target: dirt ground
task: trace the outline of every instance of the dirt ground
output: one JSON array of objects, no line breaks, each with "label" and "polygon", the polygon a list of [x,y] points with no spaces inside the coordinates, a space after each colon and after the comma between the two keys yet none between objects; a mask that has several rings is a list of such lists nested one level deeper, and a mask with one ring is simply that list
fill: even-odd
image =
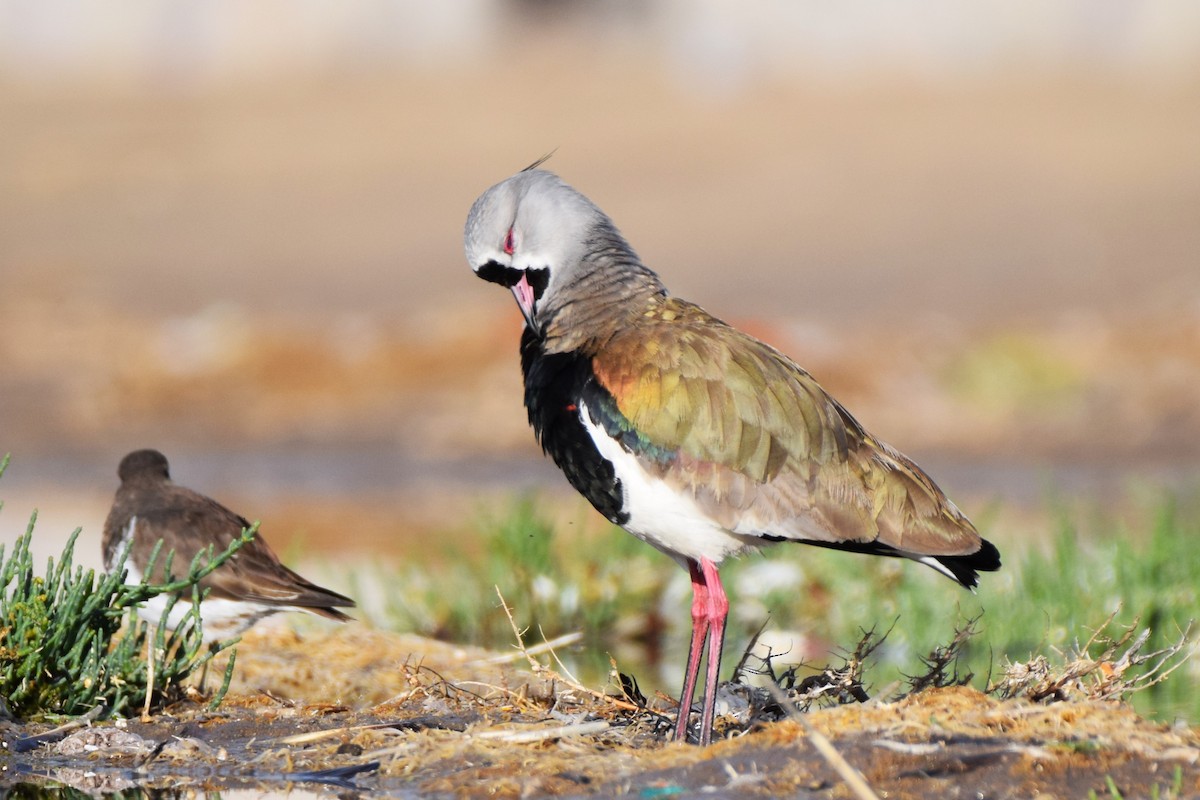
[{"label": "dirt ground", "polygon": [[227,700],[215,712],[185,699],[145,722],[104,723],[53,737],[24,753],[18,739],[44,733],[52,726],[3,724],[5,750],[0,785],[71,786],[94,794],[132,788],[189,792],[211,790],[301,791],[345,797],[361,792],[396,797],[667,796],[845,798],[857,796],[835,767],[836,756],[823,755],[813,740],[825,737],[879,797],[1072,798],[1110,795],[1109,781],[1125,797],[1200,797],[1200,730],[1149,723],[1121,704],[1075,699],[1046,704],[993,698],[966,687],[928,689],[895,702],[876,701],[811,711],[799,719],[755,724],[743,716],[718,721],[719,742],[706,749],[664,741],[674,710],[668,698],[651,698],[651,710],[631,711],[565,683],[533,675],[519,653],[493,653],[349,625],[303,637],[289,630],[251,634],[239,645],[236,676]]}]

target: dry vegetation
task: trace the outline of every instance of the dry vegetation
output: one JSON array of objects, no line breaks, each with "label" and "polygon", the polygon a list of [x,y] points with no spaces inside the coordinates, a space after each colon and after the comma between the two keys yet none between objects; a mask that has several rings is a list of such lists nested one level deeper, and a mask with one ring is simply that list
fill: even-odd
[{"label": "dry vegetation", "polygon": [[[56,737],[25,761],[36,772],[49,771],[48,783],[90,789],[270,786],[301,783],[426,796],[567,796],[704,792],[717,797],[856,797],[837,769],[843,758],[879,796],[1082,797],[1090,789],[1109,797],[1108,780],[1126,797],[1184,797],[1200,791],[1200,732],[1148,722],[1094,687],[1112,686],[1114,661],[1044,671],[1039,679],[1074,688],[1032,699],[1028,688],[1004,679],[1011,697],[1001,700],[964,686],[931,686],[893,701],[879,698],[813,710],[776,722],[765,708],[724,724],[726,739],[706,750],[662,741],[672,709],[669,698],[652,698],[647,710],[610,687],[608,698],[554,672],[550,656],[538,656],[538,675],[523,669],[525,654],[497,654],[349,625],[306,637],[285,630],[251,634],[239,648],[238,673],[226,703],[214,713],[191,701],[172,706],[152,721],[89,728]],[[16,729],[9,724],[5,737],[12,749],[15,733],[41,733],[50,725]],[[823,737],[832,743],[832,754],[816,749]],[[78,752],[91,745],[81,764]]]}]

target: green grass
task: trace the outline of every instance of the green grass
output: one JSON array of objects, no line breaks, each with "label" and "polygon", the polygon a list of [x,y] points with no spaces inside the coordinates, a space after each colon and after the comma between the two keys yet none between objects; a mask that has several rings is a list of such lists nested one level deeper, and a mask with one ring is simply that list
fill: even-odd
[{"label": "green grass", "polygon": [[[190,564],[183,578],[158,585],[124,583],[123,566],[128,547],[113,574],[102,574],[74,565],[74,545],[80,532],[77,528],[68,538],[58,559],[49,559],[44,574],[37,574],[30,548],[36,522],[35,511],[25,531],[8,549],[0,543],[0,696],[6,698],[8,709],[20,717],[35,718],[79,715],[99,708],[104,717],[127,715],[141,709],[149,690],[155,708],[175,698],[184,679],[234,641],[205,647],[196,602],[175,629],[167,626],[166,617],[154,629],[136,618],[136,606],[157,595],[170,594],[184,602],[200,600],[197,582],[223,563],[256,534],[253,528],[221,554],[202,553]],[[148,637],[154,644],[154,681],[151,687],[146,656]],[[222,689],[214,698],[214,705],[223,697],[234,661],[231,657]],[[156,550],[145,573],[150,574],[160,553]],[[165,555],[166,574],[170,577],[172,553]],[[0,476],[8,463],[7,457],[0,461]]]},{"label": "green grass", "polygon": [[[785,544],[722,566],[722,576],[732,602],[724,674],[728,676],[743,647],[766,620],[771,630],[802,632],[844,651],[852,648],[865,628],[890,631],[867,673],[867,684],[879,690],[922,670],[921,657],[953,639],[956,631],[978,616],[977,632],[962,649],[961,673],[973,672],[979,688],[1000,679],[1007,664],[1041,655],[1057,665],[1085,650],[1097,630],[1114,639],[1129,625],[1152,630],[1147,651],[1170,647],[1200,610],[1200,512],[1180,510],[1172,499],[1161,498],[1142,513],[1140,524],[1128,525],[1097,515],[1084,530],[1069,515],[1061,513],[1047,542],[1019,545],[997,541],[1005,560],[1001,572],[982,575],[978,594],[969,593],[925,567],[905,560],[874,558]],[[615,527],[584,523],[588,510],[580,509],[580,523],[557,532],[538,512],[535,500],[524,497],[505,515],[480,521],[478,536],[443,537],[439,569],[415,563],[387,572],[384,608],[363,609],[378,625],[502,649],[513,645],[512,633],[495,597],[498,586],[522,626],[530,628],[527,645],[577,629],[586,638],[564,657],[588,679],[603,681],[611,652],[625,671],[643,669],[658,649],[667,664],[682,663],[689,627],[690,587],[685,573],[668,559]],[[1200,720],[1200,692],[1194,691],[1198,665],[1188,661],[1167,680],[1132,696],[1138,710],[1164,720]],[[1089,651],[1098,656],[1110,640],[1101,635]]]},{"label": "green grass", "polygon": [[391,565],[381,566],[377,573],[361,570],[352,578],[357,585],[350,593],[357,598],[372,594],[362,585],[369,580],[385,584],[381,607],[364,609],[380,625],[457,642],[503,647],[513,643],[512,630],[499,605],[497,586],[523,626],[535,631],[528,642],[537,643],[539,627],[550,637],[573,629],[585,632],[589,644],[602,644],[633,608],[644,611],[657,602],[662,592],[662,574],[671,564],[619,530],[581,523],[582,536],[574,540],[556,534],[551,525],[537,513],[536,502],[527,497],[517,501],[505,515],[480,520],[481,536],[446,536],[423,553],[440,566],[409,562],[397,572]]},{"label": "green grass", "polygon": [[[1149,794],[1150,800],[1169,800],[1182,797],[1183,783],[1182,767],[1177,764],[1174,769],[1171,783],[1165,788],[1158,782],[1153,783]],[[1125,796],[1111,775],[1105,775],[1106,796],[1113,800],[1124,800]],[[1089,789],[1088,796],[1089,800],[1098,800],[1101,796],[1093,789]],[[1146,796],[1139,793],[1137,796]]]}]

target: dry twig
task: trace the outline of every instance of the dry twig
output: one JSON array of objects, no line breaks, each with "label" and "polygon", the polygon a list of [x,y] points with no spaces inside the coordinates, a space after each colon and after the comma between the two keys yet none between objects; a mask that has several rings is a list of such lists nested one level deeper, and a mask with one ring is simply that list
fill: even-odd
[{"label": "dry twig", "polygon": [[[1075,654],[1063,666],[1054,668],[1044,656],[1037,656],[1029,661],[1009,664],[1000,682],[988,689],[1002,698],[1024,697],[1035,702],[1053,702],[1065,700],[1076,694],[1095,700],[1109,700],[1120,699],[1161,682],[1186,662],[1193,624],[1189,623],[1175,643],[1155,651],[1143,652],[1152,632],[1148,629],[1137,632],[1137,619],[1115,639],[1106,638],[1105,633],[1115,616],[1115,612],[1092,635],[1083,647],[1077,645]],[[1087,651],[1102,644],[1103,649],[1098,656],[1092,658]],[[1125,677],[1129,669],[1146,666],[1137,676]]]},{"label": "dry twig", "polygon": [[565,678],[559,673],[534,658],[529,649],[525,646],[522,633],[516,623],[511,610],[497,585],[496,591],[503,609],[513,631],[517,644],[517,651],[526,657],[534,674],[547,680],[566,685],[573,690],[620,709],[635,712],[644,710],[633,704],[606,694],[586,687],[573,678]]}]

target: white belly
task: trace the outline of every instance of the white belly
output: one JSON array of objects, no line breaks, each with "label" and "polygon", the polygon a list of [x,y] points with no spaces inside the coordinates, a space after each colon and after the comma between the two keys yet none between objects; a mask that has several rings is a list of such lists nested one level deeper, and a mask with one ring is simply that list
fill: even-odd
[{"label": "white belly", "polygon": [[[285,609],[275,606],[259,603],[218,598],[211,598],[201,601],[202,640],[206,643],[232,638],[239,635],[264,617]],[[138,617],[157,627],[166,612],[168,630],[175,630],[192,608],[190,594],[181,597],[167,610],[171,595],[160,594],[147,600],[137,608]],[[127,559],[125,564],[127,584],[138,584],[142,582],[143,576],[136,564]],[[126,538],[113,552],[120,553],[137,523],[135,516],[131,521]]]},{"label": "white belly", "polygon": [[[216,598],[201,601],[200,613],[202,624],[202,639],[205,644],[238,636],[265,617],[286,609],[255,603]],[[137,612],[139,617],[154,626],[159,625],[169,600],[169,595],[158,595],[138,607]],[[174,630],[192,610],[191,598],[182,597],[174,603],[167,615],[168,630]]]},{"label": "white belly", "polygon": [[722,527],[706,513],[689,493],[678,490],[645,469],[637,458],[592,421],[585,404],[579,403],[579,413],[583,424],[603,457],[612,463],[616,476],[620,480],[623,499],[623,510],[629,517],[623,527],[632,534],[670,556],[686,567],[686,560],[699,561],[703,556],[718,565],[725,558],[756,549],[761,543],[756,537],[736,534]]}]

